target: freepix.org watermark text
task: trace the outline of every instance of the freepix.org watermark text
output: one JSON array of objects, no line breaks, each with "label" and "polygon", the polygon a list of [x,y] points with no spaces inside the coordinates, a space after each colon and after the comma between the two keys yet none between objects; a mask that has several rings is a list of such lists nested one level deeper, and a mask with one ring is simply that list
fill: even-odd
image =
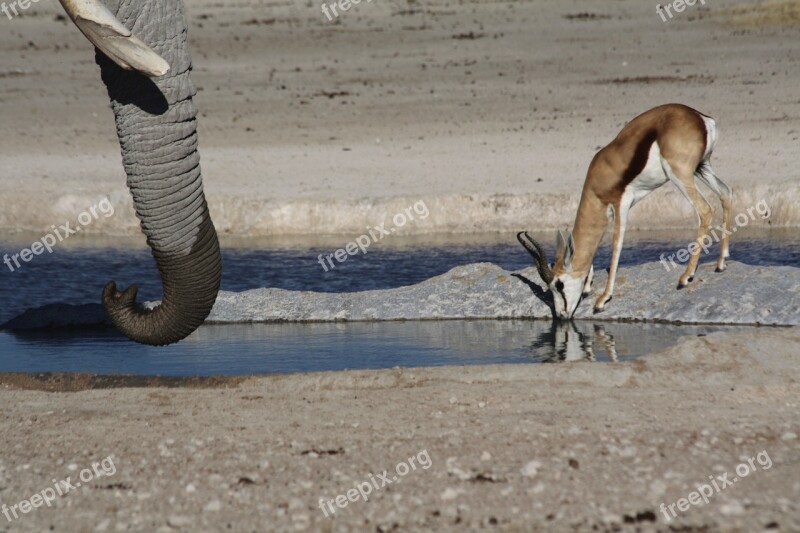
[{"label": "freepix.org watermark text", "polygon": [[427,471],[432,465],[432,461],[426,449],[397,464],[392,475],[388,470],[375,474],[369,472],[367,480],[355,484],[354,488],[347,490],[345,494],[341,494],[331,499],[319,498],[319,506],[325,517],[332,517],[338,509],[344,509],[349,504],[360,500],[369,501],[369,495],[391,484],[400,482],[401,478],[420,468]]},{"label": "freepix.org watermark text", "polygon": [[318,261],[325,272],[335,268],[334,258],[338,264],[346,261],[348,257],[361,253],[366,254],[369,246],[387,236],[394,234],[396,230],[415,220],[415,217],[426,219],[430,213],[424,201],[420,200],[392,217],[394,227],[386,228],[386,222],[368,229],[368,234],[361,235],[353,241],[348,243],[343,247],[330,254],[318,254]]},{"label": "freepix.org watermark text", "polygon": [[671,504],[661,503],[660,510],[668,522],[677,516],[678,512],[687,512],[691,506],[707,505],[712,497],[758,470],[756,463],[764,470],[769,470],[774,464],[765,449],[756,455],[737,465],[733,475],[727,472],[716,476],[708,475],[709,483],[697,484],[697,490],[689,493],[686,498],[681,498]]},{"label": "freepix.org watermark text", "polygon": [[20,252],[10,255],[6,253],[3,257],[3,261],[11,272],[22,268],[22,263],[28,263],[36,256],[40,255],[46,251],[52,254],[54,246],[80,231],[99,218],[100,214],[107,218],[113,216],[114,212],[113,206],[108,198],[104,198],[97,204],[80,213],[77,217],[78,226],[72,227],[70,220],[58,227],[51,225],[51,231],[43,236],[40,240],[33,242],[29,248],[24,248]]},{"label": "freepix.org watermark text", "polygon": [[738,213],[734,219],[735,225],[729,230],[723,226],[719,226],[715,228],[711,228],[708,233],[699,241],[695,241],[691,243],[685,248],[679,250],[675,253],[671,254],[662,253],[660,256],[660,262],[667,272],[679,267],[675,260],[681,263],[686,263],[689,259],[697,250],[701,250],[704,254],[708,253],[711,246],[715,243],[720,242],[721,236],[730,235],[736,232],[738,228],[746,227],[750,221],[756,220],[756,214],[762,218],[769,218],[771,214],[771,210],[765,199],[761,200],[754,206],[749,207],[746,212]]},{"label": "freepix.org watermark text", "polygon": [[14,0],[8,3],[4,2],[0,3],[0,9],[8,18],[10,20],[19,15],[21,11],[27,10],[33,4],[38,3],[39,0]]},{"label": "freepix.org watermark text", "polygon": [[71,475],[61,480],[52,479],[52,485],[15,504],[9,505],[2,503],[0,511],[9,523],[29,513],[33,510],[43,506],[51,507],[56,500],[67,496],[70,492],[79,488],[84,484],[100,478],[113,476],[117,471],[111,455],[99,462],[92,463],[90,468],[84,468],[78,474],[78,480],[73,481]]}]

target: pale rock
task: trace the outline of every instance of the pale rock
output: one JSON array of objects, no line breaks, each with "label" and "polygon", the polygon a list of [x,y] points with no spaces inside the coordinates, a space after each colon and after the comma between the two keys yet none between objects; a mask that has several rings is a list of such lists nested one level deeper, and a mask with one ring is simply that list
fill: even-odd
[{"label": "pale rock", "polygon": [[[221,291],[206,323],[369,321],[385,320],[551,318],[550,304],[535,294],[529,283],[541,293],[544,285],[533,267],[511,273],[492,263],[476,263],[456,267],[446,273],[413,285],[399,288],[348,293],[319,293],[268,288],[255,289],[237,293]],[[730,261],[724,273],[714,273],[713,264],[704,260],[688,290],[676,290],[678,271],[666,274],[660,262],[624,267],[618,277],[613,300],[601,314],[593,315],[592,298],[587,298],[577,309],[575,318],[595,321],[638,320],[691,323],[783,325],[800,325],[800,268],[785,266],[752,266]],[[77,305],[58,303],[29,310],[2,325],[0,329],[48,329],[54,327],[109,324],[100,304]],[[604,286],[607,276],[605,270],[597,268],[595,276],[595,293]],[[147,302],[146,307],[152,307],[158,302]]]},{"label": "pale rock", "polygon": [[721,514],[726,515],[739,515],[744,514],[745,510],[742,504],[737,500],[731,500],[731,501],[721,504],[719,508]]},{"label": "pale rock", "polygon": [[170,527],[177,528],[183,528],[187,527],[192,523],[191,518],[186,516],[180,515],[173,515],[168,518],[167,523]]},{"label": "pale rock", "polygon": [[541,462],[534,460],[524,465],[520,472],[525,477],[531,477],[529,478],[535,477],[538,473],[539,468],[541,468],[542,464]]},{"label": "pale rock", "polygon": [[444,501],[451,501],[456,499],[460,494],[464,492],[463,489],[455,489],[451,487],[447,487],[442,493],[440,497]]},{"label": "pale rock", "polygon": [[219,500],[215,499],[208,502],[203,508],[204,512],[218,512],[221,510],[222,506],[221,502]]}]

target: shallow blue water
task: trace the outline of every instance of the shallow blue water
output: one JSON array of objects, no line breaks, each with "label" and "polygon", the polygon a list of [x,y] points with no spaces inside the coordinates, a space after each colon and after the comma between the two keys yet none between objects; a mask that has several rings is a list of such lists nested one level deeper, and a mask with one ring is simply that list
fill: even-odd
[{"label": "shallow blue water", "polygon": [[[503,363],[528,363],[580,359],[628,359],[674,344],[683,335],[694,335],[727,329],[717,326],[682,326],[578,322],[560,326],[543,321],[433,321],[335,324],[270,324],[205,326],[177,345],[161,348],[138,345],[110,330],[57,331],[26,333],[0,331],[0,371],[37,372],[59,371],[177,375],[247,374],[415,366]],[[318,254],[328,254],[344,245],[342,237],[331,237],[321,244],[259,247],[223,247],[223,290],[236,291],[262,287],[334,292],[390,288],[416,283],[464,264],[487,261],[512,271],[531,265],[531,259],[511,235],[509,239],[466,243],[413,244],[370,248],[366,255],[356,255],[326,272],[318,263]],[[58,248],[50,255],[41,255],[13,273],[0,264],[0,324],[28,309],[50,303],[99,303],[103,284],[112,279],[122,287],[139,284],[139,301],[160,299],[161,289],[154,261],[146,248],[79,246]],[[751,264],[800,266],[800,235],[785,231],[775,234],[767,232],[735,240],[732,259]],[[650,262],[686,246],[685,242],[656,235],[640,234],[627,239],[620,266]],[[598,251],[595,266],[608,265],[610,253],[607,243]],[[19,252],[20,244],[0,244],[0,254]],[[715,261],[715,255],[708,255],[702,262]]]},{"label": "shallow blue water", "polygon": [[0,332],[0,372],[86,372],[102,374],[115,373],[172,376],[203,375],[230,375],[448,365],[554,362],[568,360],[626,360],[675,344],[681,335],[700,335],[733,328],[717,326],[681,326],[656,324],[602,323],[585,322],[555,324],[548,321],[469,320],[465,321],[412,321],[404,322],[223,325],[203,326],[186,340],[174,345],[158,348],[136,344],[110,330],[46,333],[20,333]]}]

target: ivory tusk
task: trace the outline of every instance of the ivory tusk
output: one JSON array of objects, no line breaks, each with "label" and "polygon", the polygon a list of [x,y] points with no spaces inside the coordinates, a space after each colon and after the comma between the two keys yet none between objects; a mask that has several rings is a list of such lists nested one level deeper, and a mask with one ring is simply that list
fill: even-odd
[{"label": "ivory tusk", "polygon": [[59,0],[69,16],[87,39],[119,66],[126,70],[133,70],[151,77],[158,77],[167,73],[170,68],[169,64],[150,47],[134,35],[122,24],[100,0]]}]

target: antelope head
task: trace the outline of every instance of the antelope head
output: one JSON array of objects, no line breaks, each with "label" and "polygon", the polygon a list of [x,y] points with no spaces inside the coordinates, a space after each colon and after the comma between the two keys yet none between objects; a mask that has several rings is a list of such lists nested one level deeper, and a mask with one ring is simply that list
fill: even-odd
[{"label": "antelope head", "polygon": [[593,265],[583,272],[573,268],[572,260],[575,250],[575,244],[571,232],[566,236],[559,230],[557,237],[556,263],[552,265],[548,263],[546,253],[543,247],[526,232],[519,232],[516,237],[526,250],[530,253],[534,260],[540,276],[551,292],[555,314],[562,319],[571,319],[575,311],[583,298],[589,295],[593,276]]},{"label": "antelope head", "polygon": [[160,77],[169,71],[169,64],[146,44],[134,35],[118,20],[100,0],[59,0],[68,15],[78,28],[94,46],[102,52],[123,69],[136,71],[151,77]]}]

